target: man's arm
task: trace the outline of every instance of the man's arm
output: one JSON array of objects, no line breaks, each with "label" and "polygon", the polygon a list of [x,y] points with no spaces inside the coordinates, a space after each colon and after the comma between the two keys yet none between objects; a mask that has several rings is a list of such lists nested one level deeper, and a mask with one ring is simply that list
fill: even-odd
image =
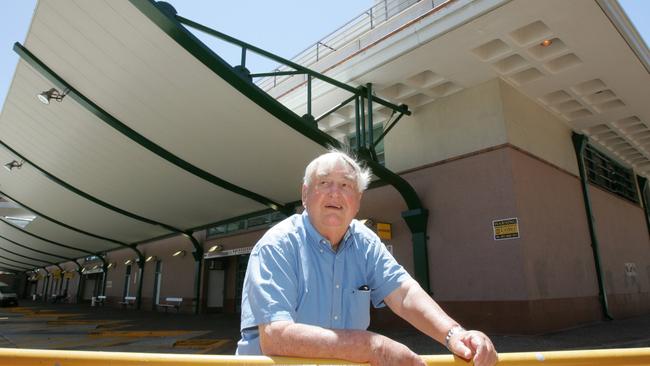
[{"label": "man's arm", "polygon": [[[401,284],[399,288],[390,293],[384,300],[391,310],[421,331],[446,346],[446,336],[451,328],[460,325],[447,315],[440,307],[421,287],[415,280],[409,279]],[[497,354],[489,338],[481,332],[475,331],[455,332],[449,341],[450,351],[463,358],[473,360],[476,366],[493,365],[497,363]]]},{"label": "man's arm", "polygon": [[333,358],[374,365],[425,365],[421,358],[407,347],[386,337],[369,331],[357,330],[330,329],[287,321],[278,321],[267,324],[260,325],[260,343],[263,354],[271,356],[286,356],[316,358]]}]

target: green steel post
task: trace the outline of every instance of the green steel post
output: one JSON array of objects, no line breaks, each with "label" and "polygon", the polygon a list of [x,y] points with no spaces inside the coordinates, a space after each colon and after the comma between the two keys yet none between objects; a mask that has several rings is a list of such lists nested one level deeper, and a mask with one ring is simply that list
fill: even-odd
[{"label": "green steel post", "polygon": [[363,96],[360,96],[360,119],[361,131],[360,135],[361,139],[361,148],[364,149],[366,148],[366,126],[365,111],[365,107],[364,100]]},{"label": "green steel post", "polygon": [[368,107],[368,118],[367,116],[368,122],[368,130],[367,147],[370,153],[371,158],[376,161],[378,160],[376,152],[374,146],[374,128],[373,117],[372,94],[372,84],[367,82],[366,87],[367,91]]},{"label": "green steel post", "polygon": [[105,261],[102,265],[102,280],[100,296],[105,296],[106,285],[107,281],[107,277],[108,273],[107,274],[108,269],[108,265]]},{"label": "green steel post", "polygon": [[203,255],[204,253],[202,245],[199,242],[193,235],[193,231],[189,231],[184,233],[184,234],[192,243],[194,247],[194,250],[192,254],[195,261],[195,271],[194,275],[195,291],[195,300],[194,313],[198,315],[200,311],[201,279],[201,275]]},{"label": "green steel post", "polygon": [[595,265],[599,290],[599,296],[603,313],[606,319],[612,320],[613,318],[610,313],[608,303],[606,289],[604,281],[597,237],[590,198],[586,173],[584,162],[584,152],[588,141],[587,136],[573,132],[572,139],[577,158],[584,203],[591,242],[591,246]]},{"label": "green steel post", "polygon": [[50,277],[51,279],[49,271],[45,268],[43,268],[47,274],[46,277],[45,284],[44,288],[42,301],[45,303],[47,303],[47,295],[49,287]]},{"label": "green steel post", "polygon": [[79,277],[78,286],[76,297],[76,299],[77,303],[81,303],[82,299],[82,293],[83,285],[85,281],[82,270],[81,266],[75,261],[75,262],[78,266],[77,271]]},{"label": "green steel post", "polygon": [[312,116],[312,79],[311,75],[307,75],[307,82],[308,80],[307,87],[307,112],[308,116]]},{"label": "green steel post", "polygon": [[139,258],[137,262],[138,268],[138,285],[136,303],[136,309],[139,310],[141,309],[142,298],[143,278],[145,262],[145,258],[143,255],[139,255]]},{"label": "green steel post", "polygon": [[202,247],[195,248],[195,251],[192,253],[195,261],[195,271],[194,275],[195,291],[195,296],[194,313],[199,315],[200,309],[201,281],[202,269],[203,251]]},{"label": "green steel post", "polygon": [[242,68],[245,68],[246,66],[246,54],[247,48],[244,46],[241,51],[241,62],[240,64]]},{"label": "green steel post", "polygon": [[355,100],[355,121],[356,143],[356,150],[359,151],[361,147],[360,124],[360,98],[358,95]]},{"label": "green steel post", "polygon": [[648,197],[647,193],[648,187],[648,181],[645,177],[637,176],[637,181],[638,185],[641,195],[644,212],[644,216],[649,235],[650,235],[650,208],[648,205]]}]

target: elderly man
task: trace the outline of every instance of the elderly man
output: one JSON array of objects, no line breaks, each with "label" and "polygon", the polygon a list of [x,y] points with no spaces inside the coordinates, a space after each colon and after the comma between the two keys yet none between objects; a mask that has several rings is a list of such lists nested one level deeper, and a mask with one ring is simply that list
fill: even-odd
[{"label": "elderly man", "polygon": [[306,168],[302,190],[303,214],[291,216],[273,227],[261,238],[252,251],[244,284],[242,298],[241,339],[238,344],[237,355],[268,355],[319,358],[334,358],[377,365],[425,365],[421,358],[405,346],[384,336],[368,331],[370,302],[376,307],[388,305],[390,309],[430,337],[447,346],[450,351],[465,359],[472,359],[477,366],[494,365],[497,361],[497,354],[489,338],[481,332],[465,330],[441,309],[394,259],[374,233],[354,218],[358,212],[362,195],[370,179],[370,173],[349,156],[339,151],[331,151],[313,160]]}]

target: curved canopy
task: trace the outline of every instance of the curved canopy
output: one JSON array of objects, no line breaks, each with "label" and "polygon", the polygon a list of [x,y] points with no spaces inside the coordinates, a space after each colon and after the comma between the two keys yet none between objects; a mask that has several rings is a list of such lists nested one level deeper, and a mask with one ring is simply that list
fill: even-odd
[{"label": "curved canopy", "polygon": [[[118,248],[173,233],[188,232],[226,219],[272,207],[281,207],[300,198],[300,183],[305,165],[326,148],[302,134],[239,91],[172,39],[131,3],[124,1],[61,2],[40,0],[24,46],[16,46],[21,57],[0,118],[0,163],[5,164],[15,161],[23,166],[0,170],[0,194],[35,214],[36,218],[21,229],[5,221],[0,223],[0,255],[11,258],[16,267],[47,262],[58,262]],[[57,102],[56,93],[47,105],[38,100],[37,95],[53,88],[66,95]],[[235,74],[231,67],[216,57],[224,72]],[[10,216],[8,208],[0,208],[0,216]]]}]

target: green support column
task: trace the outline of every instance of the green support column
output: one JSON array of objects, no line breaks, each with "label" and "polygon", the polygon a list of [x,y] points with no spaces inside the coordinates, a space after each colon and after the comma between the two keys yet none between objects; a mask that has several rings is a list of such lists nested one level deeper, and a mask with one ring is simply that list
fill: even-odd
[{"label": "green support column", "polygon": [[637,176],[637,181],[639,189],[641,196],[644,212],[644,216],[649,235],[650,235],[650,207],[648,207],[648,198],[647,193],[648,185],[648,181],[645,177]]},{"label": "green support column", "polygon": [[407,224],[412,234],[413,252],[415,272],[416,279],[425,290],[430,292],[429,273],[427,242],[428,209],[420,208],[402,212],[402,217]]},{"label": "green support column", "polygon": [[143,278],[145,262],[145,257],[139,253],[138,257],[139,257],[137,262],[138,268],[138,286],[136,298],[136,309],[139,310],[141,309],[142,298]]},{"label": "green support column", "polygon": [[199,315],[200,309],[200,305],[201,283],[202,265],[203,255],[203,251],[202,247],[195,248],[195,251],[192,253],[195,261],[194,284],[195,282],[195,300],[194,313]]},{"label": "green support column", "polygon": [[49,271],[46,271],[48,270],[44,268],[44,269],[47,274],[46,276],[44,288],[42,301],[45,303],[47,303],[47,294],[49,286],[50,279],[51,277]]},{"label": "green support column", "polygon": [[606,289],[604,281],[597,237],[590,198],[585,166],[584,165],[584,153],[588,141],[587,136],[573,132],[572,139],[577,159],[583,196],[589,231],[591,241],[591,245],[597,277],[599,292],[599,296],[603,313],[606,319],[613,319],[609,311]]},{"label": "green support column", "polygon": [[82,299],[82,292],[84,280],[84,278],[81,266],[78,265],[77,271],[79,278],[78,284],[78,288],[76,296],[77,303],[81,303]]},{"label": "green support column", "polygon": [[102,280],[100,296],[105,296],[105,294],[107,278],[108,264],[104,261],[103,260],[102,269]]}]

